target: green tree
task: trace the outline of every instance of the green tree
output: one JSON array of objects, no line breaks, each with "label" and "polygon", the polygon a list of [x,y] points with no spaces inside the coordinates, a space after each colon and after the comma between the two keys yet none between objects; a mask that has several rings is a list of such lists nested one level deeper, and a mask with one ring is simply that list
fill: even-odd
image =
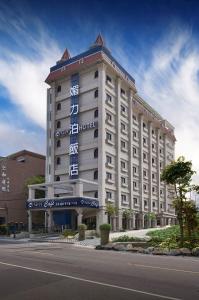
[{"label": "green tree", "polygon": [[123,212],[122,216],[123,215],[124,222],[123,226],[124,224],[124,229],[127,229],[127,221],[131,218],[133,211],[134,210],[128,209],[124,209]]},{"label": "green tree", "polygon": [[185,158],[182,156],[175,161],[173,161],[168,165],[166,166],[161,175],[161,180],[165,182],[170,185],[174,186],[175,194],[173,205],[176,211],[177,217],[179,222],[180,230],[180,243],[181,247],[183,247],[184,239],[184,225],[185,217],[184,219],[186,197],[187,193],[191,191],[192,190],[196,190],[196,186],[192,186],[191,183],[191,179],[195,171],[192,170],[192,162],[190,161],[185,161]]},{"label": "green tree", "polygon": [[194,245],[195,235],[197,228],[198,224],[197,215],[197,208],[194,202],[195,201],[186,201],[184,204],[184,208],[185,224],[185,228],[187,232],[188,238],[190,242],[191,245]]},{"label": "green tree", "polygon": [[[36,175],[38,176],[33,176],[28,178],[25,182],[24,188],[26,196],[28,197],[28,185],[40,184],[45,182],[45,177],[41,175]],[[45,198],[45,191],[41,190],[36,190],[35,193],[35,199],[41,198]]]},{"label": "green tree", "polygon": [[[37,175],[39,176],[33,176],[28,178],[25,183],[24,185],[24,189],[27,199],[28,197],[28,185],[40,184],[45,182],[45,177],[41,175]],[[38,224],[43,226],[44,218],[44,212],[42,211],[34,211],[33,216],[33,223]],[[41,190],[35,190],[35,199],[44,198],[45,198],[45,191]]]},{"label": "green tree", "polygon": [[116,215],[118,211],[117,207],[112,204],[108,203],[107,202],[105,210],[108,216],[108,222],[110,225],[110,221],[111,217]]}]

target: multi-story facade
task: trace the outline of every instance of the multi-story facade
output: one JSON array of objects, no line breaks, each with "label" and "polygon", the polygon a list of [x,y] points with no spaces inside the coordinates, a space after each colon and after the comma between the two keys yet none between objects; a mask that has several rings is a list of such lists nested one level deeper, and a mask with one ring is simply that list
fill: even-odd
[{"label": "multi-story facade", "polygon": [[11,223],[18,224],[27,224],[27,214],[26,207],[27,193],[25,190],[25,185],[28,178],[39,175],[44,177],[45,173],[45,156],[25,150],[23,150],[5,157],[0,157],[0,221],[0,225],[5,224]]},{"label": "multi-story facade", "polygon": [[[49,85],[47,100],[47,148],[46,171],[46,185],[41,187],[47,190],[46,197],[38,208],[39,200],[33,201],[34,197],[33,193],[35,188],[30,189],[29,204],[29,213],[35,209],[47,209],[49,227],[59,221],[58,209],[62,215],[65,209],[65,223],[72,227],[71,218],[79,223],[83,221],[89,223],[89,219],[98,225],[107,221],[106,207],[108,202],[117,208],[117,213],[111,219],[113,229],[118,230],[123,227],[124,211],[129,211],[130,215],[126,225],[129,229],[149,227],[158,224],[165,225],[175,221],[175,213],[171,206],[172,190],[160,181],[161,170],[174,158],[174,151],[175,143],[174,128],[169,122],[165,120],[149,105],[138,95],[134,80],[112,56],[105,46],[102,38],[99,34],[94,45],[87,51],[70,59],[69,52],[65,51],[60,61],[50,69],[50,73],[46,80]],[[83,208],[77,203],[70,202],[75,197],[84,197],[88,201],[88,205]],[[47,204],[44,208],[44,201],[53,200],[51,207]],[[54,203],[66,201],[62,206]],[[152,222],[152,215],[157,217]],[[91,205],[92,200],[97,205]]]}]

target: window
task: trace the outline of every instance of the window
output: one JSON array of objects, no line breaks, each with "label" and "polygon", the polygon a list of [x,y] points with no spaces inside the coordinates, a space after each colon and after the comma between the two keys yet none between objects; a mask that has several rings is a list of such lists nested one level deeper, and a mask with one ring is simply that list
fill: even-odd
[{"label": "window", "polygon": [[26,161],[25,157],[21,156],[17,158],[17,162],[25,162]]},{"label": "window", "polygon": [[98,74],[99,76],[98,71],[99,70],[96,70],[94,74],[94,78],[98,78]]},{"label": "window", "polygon": [[146,170],[143,170],[143,176],[146,177],[147,175],[147,174]]},{"label": "window", "polygon": [[108,131],[106,134],[106,139],[110,141],[112,140],[112,136]]},{"label": "window", "polygon": [[160,206],[161,210],[163,208],[163,204],[161,202]]},{"label": "window", "polygon": [[124,184],[126,183],[126,178],[125,177],[121,177],[121,183]]},{"label": "window", "polygon": [[108,113],[106,113],[106,119],[110,121],[112,120],[112,115]]},{"label": "window", "polygon": [[147,158],[147,157],[146,153],[143,153],[143,160],[146,160]]},{"label": "window", "polygon": [[122,201],[126,201],[127,199],[126,195],[122,194],[121,195],[121,199]]},{"label": "window", "polygon": [[135,156],[137,152],[137,150],[134,146],[133,148],[133,155]]},{"label": "window", "polygon": [[61,147],[61,141],[59,140],[57,140],[57,145],[56,143],[57,147]]},{"label": "window", "polygon": [[98,118],[98,110],[97,108],[94,112],[94,118]]},{"label": "window", "polygon": [[162,168],[162,162],[160,162],[160,168]]},{"label": "window", "polygon": [[57,93],[61,92],[61,85],[58,85],[57,88]]},{"label": "window", "polygon": [[155,133],[153,129],[152,130],[152,135],[156,134]]},{"label": "window", "polygon": [[125,131],[126,127],[124,123],[121,123],[121,130],[124,131]]},{"label": "window", "polygon": [[106,192],[106,198],[108,199],[112,199],[112,193],[110,192]]},{"label": "window", "polygon": [[162,149],[159,150],[160,154],[162,153]]},{"label": "window", "polygon": [[98,198],[98,191],[95,191],[94,196],[94,198]]},{"label": "window", "polygon": [[98,170],[94,171],[94,180],[97,180],[98,178]]},{"label": "window", "polygon": [[133,131],[133,138],[136,138],[137,136],[137,132],[135,131]]},{"label": "window", "polygon": [[147,189],[147,188],[146,184],[143,184],[143,188],[145,192]]},{"label": "window", "polygon": [[112,97],[108,94],[106,94],[106,101],[111,102],[112,102]]},{"label": "window", "polygon": [[163,195],[163,190],[160,190],[160,195]]},{"label": "window", "polygon": [[107,83],[108,82],[112,82],[112,81],[111,77],[107,75],[106,78]]},{"label": "window", "polygon": [[48,116],[49,121],[51,121],[51,111],[49,111]]},{"label": "window", "polygon": [[156,204],[153,200],[152,206],[153,204],[153,207],[156,207]]},{"label": "window", "polygon": [[134,114],[133,116],[133,120],[136,121],[137,121],[137,118]]},{"label": "window", "polygon": [[94,158],[98,158],[98,149],[97,147],[94,151]]},{"label": "window", "polygon": [[138,199],[137,198],[133,198],[134,204],[137,204],[138,203]]},{"label": "window", "polygon": [[112,162],[112,157],[108,155],[106,157],[106,163],[111,164]]},{"label": "window", "polygon": [[56,181],[60,181],[60,176],[56,176]]},{"label": "window", "polygon": [[121,161],[121,168],[124,169],[126,168],[126,165],[124,161]]},{"label": "window", "polygon": [[111,180],[112,180],[112,173],[108,172],[106,172],[106,179]]},{"label": "window", "polygon": [[146,125],[143,121],[143,129],[147,128],[146,127]]},{"label": "window", "polygon": [[155,175],[156,174],[152,173],[152,179],[155,179]]},{"label": "window", "polygon": [[61,110],[61,103],[58,103],[57,106],[57,111],[60,110]]},{"label": "window", "polygon": [[126,148],[126,143],[123,141],[121,141],[121,148],[124,149]]},{"label": "window", "polygon": [[161,134],[159,137],[160,141],[162,138]]},{"label": "window", "polygon": [[125,113],[126,111],[126,110],[125,106],[121,105],[121,113]]},{"label": "window", "polygon": [[121,88],[121,95],[125,95],[126,94],[125,90]]},{"label": "window", "polygon": [[61,121],[57,121],[56,126],[57,129],[61,128]]},{"label": "window", "polygon": [[144,200],[144,206],[146,207],[148,203],[147,204],[147,200]]},{"label": "window", "polygon": [[60,165],[61,163],[61,158],[59,157],[57,157],[56,162],[57,165]]},{"label": "window", "polygon": [[133,174],[136,174],[137,173],[137,169],[134,165],[133,167]]},{"label": "window", "polygon": [[146,145],[146,139],[147,138],[143,137],[143,145]]},{"label": "window", "polygon": [[95,129],[94,134],[94,138],[97,138],[98,136],[98,129]]},{"label": "window", "polygon": [[152,149],[156,148],[155,147],[155,146],[152,142]]},{"label": "window", "polygon": [[98,90],[99,89],[95,90],[94,95],[95,98],[98,98]]},{"label": "window", "polygon": [[135,181],[133,181],[133,187],[134,189],[137,188],[137,182]]},{"label": "window", "polygon": [[152,164],[155,164],[155,160],[156,159],[152,158]]},{"label": "window", "polygon": [[155,191],[155,187],[152,187],[152,191],[154,194]]}]

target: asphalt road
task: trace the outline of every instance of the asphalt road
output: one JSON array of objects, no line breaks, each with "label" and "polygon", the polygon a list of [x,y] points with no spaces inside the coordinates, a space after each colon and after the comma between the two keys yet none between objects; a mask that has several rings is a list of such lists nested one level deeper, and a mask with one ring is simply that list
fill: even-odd
[{"label": "asphalt road", "polygon": [[199,259],[195,258],[171,257],[161,257],[127,253],[123,252],[101,251],[78,247],[70,245],[44,243],[6,244],[5,242],[0,245],[0,300],[22,300],[26,299],[43,300],[53,299],[60,300],[64,299],[79,300],[95,300],[112,299],[116,300],[131,299],[187,299],[192,300],[199,299]]}]

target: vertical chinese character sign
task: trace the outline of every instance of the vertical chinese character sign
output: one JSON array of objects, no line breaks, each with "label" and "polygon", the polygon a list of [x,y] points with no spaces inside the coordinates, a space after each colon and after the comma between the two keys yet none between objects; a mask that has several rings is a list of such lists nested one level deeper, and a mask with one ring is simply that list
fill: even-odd
[{"label": "vertical chinese character sign", "polygon": [[79,174],[78,157],[78,149],[79,145],[78,142],[79,124],[78,120],[79,110],[79,74],[75,74],[71,76],[71,83],[70,94],[71,98],[70,115],[70,141],[69,152],[70,160],[69,171],[69,175],[71,179],[77,179]]},{"label": "vertical chinese character sign", "polygon": [[6,172],[7,170],[6,165],[3,163],[1,166],[1,191],[4,192],[9,192],[10,190],[10,181],[9,176],[8,178]]}]

